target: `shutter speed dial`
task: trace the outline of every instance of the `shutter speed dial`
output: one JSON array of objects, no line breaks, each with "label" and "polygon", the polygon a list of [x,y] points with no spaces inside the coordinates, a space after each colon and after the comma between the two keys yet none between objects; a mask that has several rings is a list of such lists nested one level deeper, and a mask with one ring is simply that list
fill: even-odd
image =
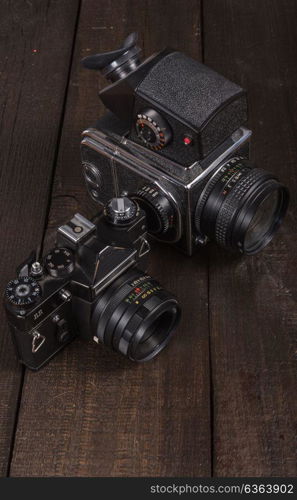
[{"label": "shutter speed dial", "polygon": [[42,293],[41,288],[37,282],[31,277],[27,276],[23,276],[13,280],[9,282],[6,288],[5,295],[7,300],[15,306],[19,306],[23,308],[30,307],[38,300]]},{"label": "shutter speed dial", "polygon": [[170,127],[166,120],[156,111],[152,109],[147,109],[137,115],[136,124],[136,128],[137,134],[140,140],[148,147],[153,150],[159,150],[163,148],[170,141],[172,136],[172,132]]},{"label": "shutter speed dial", "polygon": [[104,212],[109,222],[115,225],[125,225],[131,223],[135,218],[138,214],[139,208],[135,202],[129,198],[125,196],[121,197],[113,198],[109,201],[105,208]]}]

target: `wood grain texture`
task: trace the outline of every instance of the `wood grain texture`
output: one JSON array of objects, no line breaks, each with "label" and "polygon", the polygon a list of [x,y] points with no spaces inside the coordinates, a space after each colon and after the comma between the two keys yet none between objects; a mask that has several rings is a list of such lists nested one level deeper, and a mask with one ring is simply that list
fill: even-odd
[{"label": "wood grain texture", "polygon": [[[156,245],[151,255],[149,271],[169,289],[178,295],[183,309],[183,320],[175,338],[164,353],[154,361],[143,365],[135,365],[101,347],[75,342],[38,374],[26,372],[11,470],[11,476],[194,476],[209,475],[211,471],[208,341],[207,272],[207,253],[192,259],[181,256],[174,249]],[[125,0],[100,2],[88,0],[82,3],[65,116],[61,139],[50,214],[49,239],[53,228],[65,220],[78,210],[89,217],[97,208],[89,201],[84,189],[79,156],[80,131],[94,122],[103,109],[97,96],[97,75],[80,68],[79,61],[84,55],[116,47],[130,31],[139,31],[147,55],[168,44],[180,47],[195,58],[200,58],[200,3],[189,0],[185,10],[183,1],[143,2]]]},{"label": "wood grain texture", "polygon": [[248,89],[250,125],[254,133],[252,141],[252,155],[258,166],[275,173],[291,189],[291,207],[286,220],[278,235],[268,247],[255,257],[234,259],[218,249],[212,248],[210,274],[210,301],[211,353],[213,372],[214,410],[214,474],[218,476],[295,476],[297,471],[296,442],[296,331],[297,325],[296,304],[297,294],[296,271],[296,215],[297,111],[296,90],[297,72],[296,55],[297,35],[296,26],[297,4],[293,1],[216,1],[204,2],[204,62]]},{"label": "wood grain texture", "polygon": [[[0,286],[3,291],[8,280],[14,277],[15,267],[26,258],[30,251],[41,243],[46,217],[48,198],[56,146],[59,133],[59,124],[62,111],[78,3],[74,1],[70,2],[58,1],[48,4],[44,2],[2,1],[0,8],[0,156],[1,174],[0,179],[1,201],[1,267]],[[1,306],[0,311],[1,337],[0,335],[0,474],[5,475],[7,471],[19,396],[22,383],[22,370],[17,362],[6,323],[4,310]]]},{"label": "wood grain texture", "polygon": [[[296,352],[296,175],[297,145],[296,128],[297,35],[295,24],[297,7],[295,0],[253,0],[246,2],[235,0],[211,0],[203,2],[203,20],[200,16],[200,2],[175,0],[139,2],[135,0],[105,1],[86,0],[82,2],[61,135],[59,130],[64,104],[78,5],[76,0],[64,2],[4,2],[0,24],[1,90],[1,130],[0,134],[2,227],[1,256],[5,266],[1,274],[2,289],[15,267],[42,238],[58,142],[58,153],[47,228],[45,246],[52,244],[56,227],[79,211],[89,217],[98,209],[89,199],[84,187],[80,164],[79,145],[81,131],[94,122],[103,110],[97,95],[97,75],[80,67],[79,60],[92,52],[113,49],[130,31],[138,31],[146,57],[166,45],[176,47],[197,59],[201,58],[201,34],[203,30],[204,62],[248,89],[250,125],[254,132],[252,154],[258,165],[277,174],[291,189],[291,208],[285,223],[275,240],[256,257],[235,258],[212,245],[190,260],[166,246],[155,245],[150,260],[150,272],[179,297],[183,310],[183,320],[174,340],[159,358],[143,366],[134,365],[102,347],[76,341],[39,373],[26,372],[23,387],[21,371],[16,362],[7,329],[2,327],[0,351],[0,475],[5,475],[10,463],[10,446],[14,445],[10,474],[14,476],[204,476],[212,474],[219,476],[296,476]],[[100,78],[99,87],[106,85]]]}]

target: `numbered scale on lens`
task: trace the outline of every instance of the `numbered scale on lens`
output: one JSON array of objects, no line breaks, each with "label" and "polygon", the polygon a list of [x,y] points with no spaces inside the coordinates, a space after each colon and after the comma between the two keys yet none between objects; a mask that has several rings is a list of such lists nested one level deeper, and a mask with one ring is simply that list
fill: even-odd
[{"label": "numbered scale on lens", "polygon": [[172,136],[172,133],[169,125],[165,119],[159,113],[152,109],[149,109],[137,115],[136,126],[137,135],[145,145],[151,149],[155,150],[159,150],[165,146],[170,140]]},{"label": "numbered scale on lens", "polygon": [[146,214],[149,232],[156,235],[166,234],[173,224],[175,219],[174,214],[175,216],[174,210],[170,202],[161,190],[152,184],[141,187],[133,197],[139,204]]},{"label": "numbered scale on lens", "polygon": [[14,305],[24,307],[28,306],[32,306],[38,299],[41,295],[41,288],[37,282],[32,278],[28,276],[24,276],[10,281],[6,288],[5,295],[7,300]]},{"label": "numbered scale on lens", "polygon": [[74,269],[74,256],[71,250],[62,247],[60,248],[55,248],[46,256],[45,261],[45,265],[48,272],[52,277],[59,278],[65,277],[72,273]]}]

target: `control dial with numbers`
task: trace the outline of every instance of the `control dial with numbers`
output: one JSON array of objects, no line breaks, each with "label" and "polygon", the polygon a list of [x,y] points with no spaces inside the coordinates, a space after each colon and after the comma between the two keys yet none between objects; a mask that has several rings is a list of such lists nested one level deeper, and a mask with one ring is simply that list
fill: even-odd
[{"label": "control dial with numbers", "polygon": [[136,128],[137,134],[140,140],[148,147],[153,150],[159,150],[163,148],[170,141],[172,136],[172,132],[170,127],[166,120],[162,117],[160,113],[152,109],[147,109],[137,115],[136,124]]},{"label": "control dial with numbers", "polygon": [[138,205],[134,201],[124,195],[123,197],[113,198],[108,202],[105,208],[104,212],[109,222],[115,225],[125,225],[131,223],[138,214],[139,210]]},{"label": "control dial with numbers", "polygon": [[37,300],[41,297],[42,293],[40,285],[30,276],[22,276],[10,281],[7,286],[5,292],[5,296],[8,301],[15,306],[18,306],[24,308],[33,306]]},{"label": "control dial with numbers", "polygon": [[175,214],[173,206],[163,192],[157,186],[151,185],[147,185],[140,188],[133,197],[138,202],[140,207],[145,211],[147,220],[148,230],[151,234],[158,235],[166,234],[168,230],[172,227],[175,218]]},{"label": "control dial with numbers", "polygon": [[61,248],[54,248],[45,258],[45,265],[49,274],[55,278],[61,278],[66,277],[71,274],[74,269],[74,265],[75,261],[74,256],[71,250],[67,248],[59,247]]}]

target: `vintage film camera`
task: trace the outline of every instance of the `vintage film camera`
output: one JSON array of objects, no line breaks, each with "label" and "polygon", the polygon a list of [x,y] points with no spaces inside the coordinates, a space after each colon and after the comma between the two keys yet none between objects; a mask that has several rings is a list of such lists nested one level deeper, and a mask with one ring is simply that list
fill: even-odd
[{"label": "vintage film camera", "polygon": [[149,232],[158,239],[175,245],[189,255],[198,247],[211,239],[227,249],[247,254],[255,254],[268,243],[285,215],[288,203],[288,190],[271,174],[254,166],[248,159],[251,132],[245,125],[247,118],[247,106],[246,91],[204,65],[174,50],[166,49],[141,63],[136,34],[131,34],[120,49],[87,57],[82,62],[85,67],[98,70],[112,83],[98,94],[109,112],[92,127],[83,132],[81,150],[83,170],[88,191],[95,201],[104,203],[112,196],[126,194],[135,199],[146,212]]},{"label": "vintage film camera", "polygon": [[96,225],[77,213],[70,222],[58,228],[56,245],[40,262],[36,261],[36,255],[31,254],[28,260],[19,267],[16,278],[9,282],[5,291],[5,305],[9,324],[19,360],[29,368],[35,370],[39,369],[59,351],[77,336],[86,340],[92,339],[96,342],[101,342],[131,359],[140,362],[152,359],[167,345],[180,318],[180,310],[177,300],[154,279],[137,267],[146,258],[149,248],[146,238],[146,215],[136,202],[126,197],[112,199],[106,206],[103,214]]}]

